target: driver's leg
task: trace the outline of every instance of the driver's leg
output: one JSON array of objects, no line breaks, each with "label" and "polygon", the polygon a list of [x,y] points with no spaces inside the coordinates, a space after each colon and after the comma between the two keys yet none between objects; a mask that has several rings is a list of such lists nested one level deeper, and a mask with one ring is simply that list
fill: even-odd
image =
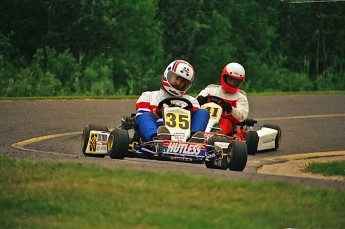
[{"label": "driver's leg", "polygon": [[209,113],[207,110],[203,109],[200,109],[195,112],[192,115],[191,120],[192,118],[191,125],[191,136],[189,140],[189,142],[199,143],[203,143],[205,139],[204,134],[204,133],[206,129],[209,118]]},{"label": "driver's leg", "polygon": [[158,127],[156,117],[155,119],[154,115],[148,112],[146,112],[136,117],[136,123],[138,124],[139,128],[140,136],[142,139],[142,141],[146,142],[152,140],[153,136],[156,136]]},{"label": "driver's leg", "polygon": [[233,133],[233,127],[232,123],[229,119],[223,118],[222,117],[219,121],[219,123],[221,130],[221,134],[229,135]]},{"label": "driver's leg", "polygon": [[197,132],[202,132],[204,133],[206,129],[210,116],[209,112],[205,109],[199,109],[192,114],[191,119],[191,133],[192,135]]}]

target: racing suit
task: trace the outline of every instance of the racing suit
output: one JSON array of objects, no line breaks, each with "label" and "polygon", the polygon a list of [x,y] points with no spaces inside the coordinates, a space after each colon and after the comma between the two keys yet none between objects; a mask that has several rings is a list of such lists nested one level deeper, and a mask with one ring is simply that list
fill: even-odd
[{"label": "racing suit", "polygon": [[[162,87],[159,91],[151,91],[143,92],[137,101],[136,106],[136,123],[138,124],[139,128],[140,135],[143,141],[150,141],[157,133],[158,126],[163,124],[163,119],[161,118],[157,119],[153,114],[153,111],[158,105],[162,100],[168,98],[172,96],[165,91]],[[206,128],[209,118],[209,113],[205,110],[200,108],[198,101],[193,97],[188,95],[183,95],[182,98],[186,98],[193,104],[193,108],[191,110],[191,135],[199,131],[204,132]]]},{"label": "racing suit", "polygon": [[219,122],[222,134],[230,135],[233,131],[233,127],[232,123],[238,123],[243,121],[247,118],[249,111],[249,105],[247,97],[244,91],[240,90],[234,93],[228,93],[219,85],[211,84],[201,91],[198,96],[208,96],[210,95],[219,97],[223,99],[227,102],[232,106],[232,112],[228,113],[224,111],[221,118]]}]

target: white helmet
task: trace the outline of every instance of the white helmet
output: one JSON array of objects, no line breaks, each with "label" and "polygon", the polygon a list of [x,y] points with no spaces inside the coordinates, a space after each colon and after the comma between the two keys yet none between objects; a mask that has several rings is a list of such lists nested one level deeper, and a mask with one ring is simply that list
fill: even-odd
[{"label": "white helmet", "polygon": [[227,64],[223,69],[220,78],[221,85],[226,92],[231,93],[235,93],[241,86],[244,81],[246,76],[245,74],[245,70],[242,65],[234,62]]},{"label": "white helmet", "polygon": [[190,65],[187,61],[181,60],[175,60],[169,64],[165,70],[164,74],[162,78],[162,85],[163,87],[170,95],[175,96],[183,96],[191,86],[194,79],[194,70],[191,64]]}]

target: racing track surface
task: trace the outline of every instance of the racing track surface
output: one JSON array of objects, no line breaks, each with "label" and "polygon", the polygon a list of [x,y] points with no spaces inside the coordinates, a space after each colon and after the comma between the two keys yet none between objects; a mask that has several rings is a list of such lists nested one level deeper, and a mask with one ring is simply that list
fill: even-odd
[{"label": "racing track surface", "polygon": [[[17,158],[50,161],[92,163],[111,168],[126,168],[164,172],[168,171],[192,173],[197,175],[216,176],[232,179],[247,179],[254,180],[269,179],[289,181],[308,186],[345,188],[345,182],[304,178],[281,177],[256,173],[257,166],[253,162],[263,160],[270,157],[304,153],[339,151],[345,151],[345,95],[286,95],[282,96],[264,96],[248,97],[250,105],[250,113],[249,118],[254,118],[258,120],[257,129],[265,123],[278,124],[282,130],[282,144],[277,151],[262,152],[253,156],[249,155],[246,169],[242,172],[235,172],[207,169],[204,165],[175,162],[169,162],[135,159],[113,160],[108,157],[102,158],[86,158],[82,155],[80,147],[81,132],[89,123],[109,126],[110,129],[119,126],[121,117],[133,113],[135,108],[135,100],[44,100],[0,101],[0,155],[9,155]],[[14,143],[16,148],[12,147]]]}]

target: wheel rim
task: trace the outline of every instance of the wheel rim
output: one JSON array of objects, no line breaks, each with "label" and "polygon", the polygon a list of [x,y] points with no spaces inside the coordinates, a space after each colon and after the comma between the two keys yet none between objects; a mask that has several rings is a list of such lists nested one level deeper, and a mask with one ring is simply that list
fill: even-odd
[{"label": "wheel rim", "polygon": [[107,150],[109,154],[110,152],[111,148],[112,149],[114,141],[114,135],[112,134],[110,134],[107,144]]},{"label": "wheel rim", "polygon": [[231,161],[231,160],[230,156],[226,156],[227,163],[230,163]]},{"label": "wheel rim", "polygon": [[226,150],[226,152],[223,156],[222,160],[224,160],[228,163],[230,163],[232,155],[232,152],[228,150]]},{"label": "wheel rim", "polygon": [[84,148],[85,142],[85,130],[84,130],[82,135],[81,146],[83,148]]},{"label": "wheel rim", "polygon": [[232,160],[233,156],[233,147],[232,146],[230,147],[229,156],[227,156],[227,160],[229,164]]}]

